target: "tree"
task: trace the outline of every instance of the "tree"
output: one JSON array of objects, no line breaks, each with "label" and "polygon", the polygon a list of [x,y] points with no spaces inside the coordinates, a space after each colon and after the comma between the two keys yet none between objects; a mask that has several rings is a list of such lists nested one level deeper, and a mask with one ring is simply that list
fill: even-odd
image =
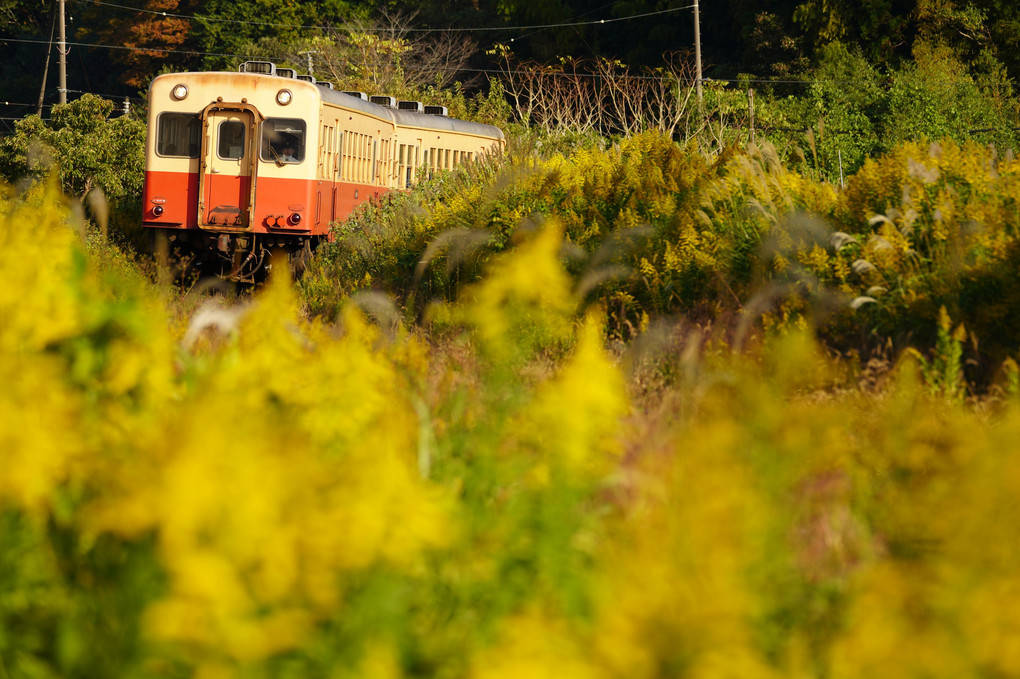
[{"label": "tree", "polygon": [[178,68],[196,61],[186,50],[193,26],[189,20],[176,15],[184,15],[192,10],[194,4],[188,0],[142,0],[137,10],[114,8],[104,5],[86,5],[84,17],[84,26],[77,31],[82,40],[92,39],[102,44],[118,44],[129,49],[113,51],[108,58],[120,71],[119,82],[133,88],[145,87],[154,74],[167,67]]},{"label": "tree", "polygon": [[325,28],[337,25],[362,12],[357,3],[343,0],[324,0],[320,2],[305,0],[252,0],[241,3],[234,0],[206,0],[195,10],[193,46],[203,54],[203,67],[208,69],[225,68],[232,71],[238,62],[244,60],[246,46],[264,41],[281,45],[320,36]]},{"label": "tree", "polygon": [[476,74],[468,73],[469,78],[457,80],[478,50],[474,40],[458,32],[417,33],[412,30],[414,17],[383,12],[380,19],[375,22],[352,20],[337,28],[324,30],[324,35],[289,41],[267,38],[241,46],[246,53],[292,67],[301,72],[307,71],[307,55],[312,54],[313,75],[320,79],[328,80],[343,90],[352,90],[410,98],[425,91],[451,87],[456,81],[458,89],[477,85],[480,79]]},{"label": "tree", "polygon": [[50,165],[55,163],[63,191],[83,199],[95,188],[101,189],[107,197],[113,200],[136,197],[140,194],[144,177],[146,127],[144,122],[127,117],[109,118],[114,108],[114,103],[89,93],[78,100],[52,108],[50,120],[45,121],[36,115],[27,116],[15,124],[15,133],[0,141],[0,174],[12,182],[25,178],[40,178],[50,171]]}]

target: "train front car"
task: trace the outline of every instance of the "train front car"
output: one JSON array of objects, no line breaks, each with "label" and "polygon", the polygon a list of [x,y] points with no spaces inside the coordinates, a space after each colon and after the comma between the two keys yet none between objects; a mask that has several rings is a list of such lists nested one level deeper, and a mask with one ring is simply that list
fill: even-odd
[{"label": "train front car", "polygon": [[194,255],[201,265],[219,267],[218,273],[240,280],[249,280],[266,265],[268,252],[274,248],[304,256],[327,232],[330,225],[317,214],[317,137],[321,95],[315,83],[277,76],[273,64],[246,64],[248,71],[170,74],[157,77],[150,86],[146,173],[143,200],[143,225],[150,229],[154,241],[165,240],[178,250]]}]

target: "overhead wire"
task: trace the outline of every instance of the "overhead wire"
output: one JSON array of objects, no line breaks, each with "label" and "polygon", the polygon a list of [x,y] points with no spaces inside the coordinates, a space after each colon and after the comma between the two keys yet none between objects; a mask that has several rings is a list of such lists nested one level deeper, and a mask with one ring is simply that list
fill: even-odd
[{"label": "overhead wire", "polygon": [[[874,79],[849,79],[845,80],[806,78],[703,78],[703,82],[708,83],[763,85],[841,85],[845,86],[880,85],[887,83],[888,78]],[[233,58],[245,60],[258,60],[267,59],[281,61],[287,59],[289,55],[258,55],[212,52],[166,48],[145,48],[84,42],[68,42],[70,46],[141,52],[156,52],[197,56],[211,56]],[[532,72],[521,69],[511,70],[476,68],[438,67],[434,70],[499,75],[517,75]],[[973,80],[949,80],[929,83],[936,86],[983,85]],[[620,75],[622,79],[653,81],[675,80],[675,78],[643,75]],[[9,42],[35,44],[46,44],[46,40],[30,39],[0,38],[0,42]],[[572,72],[563,76],[595,79],[608,77],[600,74]],[[557,76],[557,71],[543,71],[548,75]]]},{"label": "overhead wire", "polygon": [[[82,50],[78,50],[77,54],[79,63],[86,86],[90,89],[92,87],[89,79],[88,70],[85,64],[82,52]],[[73,28],[74,20],[73,15],[68,18]]]},{"label": "overhead wire", "polygon": [[[159,47],[152,47],[146,48],[121,45],[109,45],[101,43],[73,42],[66,42],[68,46],[87,47],[95,47],[114,50],[124,50],[140,52],[163,52],[175,54],[182,54],[196,56],[215,56],[248,59],[251,55],[209,52],[194,50],[187,50]],[[0,42],[7,42],[37,44],[45,44],[46,40],[32,39],[6,38],[0,37]]]},{"label": "overhead wire", "polygon": [[[407,28],[408,32],[424,33],[439,32],[470,32],[509,31],[560,28],[576,26],[608,24],[666,14],[694,8],[692,4],[684,6],[624,17],[577,22],[569,22],[533,25],[513,26],[426,28]],[[215,23],[226,23],[242,25],[311,30],[322,30],[335,28],[334,26],[306,25],[272,22],[263,22],[184,14],[126,6],[101,0],[83,0],[89,4],[173,18],[193,19]],[[388,28],[366,28],[362,32],[389,32]]]},{"label": "overhead wire", "polygon": [[[550,29],[542,28],[526,35],[508,39],[512,43],[518,40],[524,40],[545,31]],[[578,19],[603,10],[615,3],[611,2],[598,8],[589,11],[574,18]]]},{"label": "overhead wire", "polygon": [[127,99],[142,102],[146,101],[145,98],[129,95],[117,94],[119,95],[95,92],[90,90],[84,90],[68,89],[66,92],[80,94],[91,94],[113,100],[120,100]]}]

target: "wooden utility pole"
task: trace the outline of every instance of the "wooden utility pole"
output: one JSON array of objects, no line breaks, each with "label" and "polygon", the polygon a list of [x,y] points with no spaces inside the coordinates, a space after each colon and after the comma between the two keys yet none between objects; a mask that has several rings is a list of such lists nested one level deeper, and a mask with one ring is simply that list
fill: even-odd
[{"label": "wooden utility pole", "polygon": [[59,59],[59,100],[61,104],[67,104],[66,54],[67,56],[65,29],[65,0],[59,0],[59,41],[58,45]]},{"label": "wooden utility pole", "polygon": [[50,13],[51,21],[51,28],[47,45],[47,53],[45,59],[37,111],[37,115],[41,118],[43,109],[46,86],[52,50],[53,35],[55,27],[56,15],[54,8],[51,3]]},{"label": "wooden utility pole", "polygon": [[319,52],[314,50],[311,50],[303,52],[299,52],[299,55],[305,55],[307,60],[307,74],[314,77],[313,70],[313,54],[317,54]]},{"label": "wooden utility pole", "polygon": [[750,141],[753,145],[755,142],[755,117],[754,94],[753,88],[748,88],[748,102],[750,122]]},{"label": "wooden utility pole", "polygon": [[696,67],[696,90],[699,108],[703,106],[702,77],[702,64],[700,34],[700,23],[699,0],[693,0],[694,20],[695,53]]}]

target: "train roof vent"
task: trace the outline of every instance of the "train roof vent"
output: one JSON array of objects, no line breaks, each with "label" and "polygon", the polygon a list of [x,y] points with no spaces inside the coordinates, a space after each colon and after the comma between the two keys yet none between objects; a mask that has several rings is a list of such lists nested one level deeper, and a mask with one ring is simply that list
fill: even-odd
[{"label": "train roof vent", "polygon": [[296,75],[296,79],[312,83],[316,83],[315,78],[311,75],[304,74]]},{"label": "train roof vent", "polygon": [[295,78],[297,74],[295,70],[290,68],[276,68],[276,75],[281,77],[290,78]]},{"label": "train roof vent", "polygon": [[397,104],[397,101],[395,97],[383,95],[370,96],[370,102],[389,108],[396,108]]},{"label": "train roof vent", "polygon": [[424,109],[422,102],[416,101],[398,101],[398,109],[403,110],[417,112],[421,113]]},{"label": "train roof vent", "polygon": [[357,91],[344,91],[343,94],[354,97],[360,99],[364,101],[368,101],[368,96],[365,92]]},{"label": "train roof vent", "polygon": [[246,73],[252,73],[270,75],[275,75],[276,71],[276,67],[274,63],[265,61],[246,61],[240,65],[239,72]]},{"label": "train roof vent", "polygon": [[424,108],[424,113],[431,115],[434,115],[446,117],[448,116],[448,109],[446,106],[434,105],[425,105]]},{"label": "train roof vent", "polygon": [[335,89],[334,85],[330,82],[324,81],[316,81],[315,84],[326,89],[332,90]]}]

